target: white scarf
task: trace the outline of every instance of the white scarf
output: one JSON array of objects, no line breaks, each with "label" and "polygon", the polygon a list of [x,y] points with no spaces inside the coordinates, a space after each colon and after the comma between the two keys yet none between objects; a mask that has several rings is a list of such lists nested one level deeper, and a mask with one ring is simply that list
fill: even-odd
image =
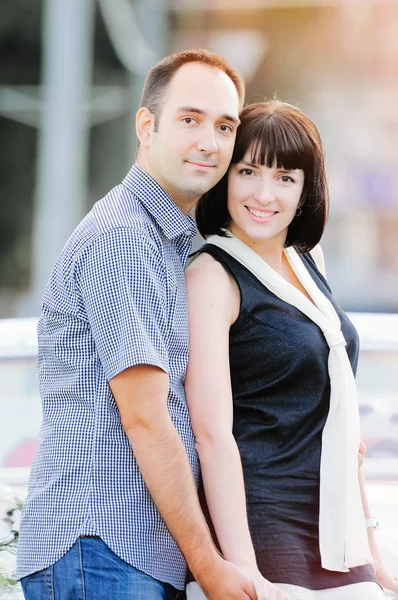
[{"label": "white scarf", "polygon": [[222,248],[254,274],[267,288],[282,300],[294,306],[320,327],[330,348],[328,363],[331,390],[329,411],[322,435],[322,445],[320,471],[320,495],[319,540],[322,568],[333,571],[347,572],[349,568],[373,562],[370,552],[358,478],[358,453],[360,442],[360,430],[356,384],[345,347],[346,343],[342,333],[340,320],[333,306],[316,284],[293,247],[285,248],[284,253],[292,269],[314,303],[267,264],[259,255],[240,240],[228,232],[228,237],[212,236],[206,241]]}]

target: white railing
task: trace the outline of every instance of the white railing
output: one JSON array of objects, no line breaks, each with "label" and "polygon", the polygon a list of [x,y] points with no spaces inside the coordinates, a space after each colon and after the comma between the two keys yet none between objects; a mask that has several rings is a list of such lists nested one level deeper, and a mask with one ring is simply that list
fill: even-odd
[{"label": "white railing", "polygon": [[[372,364],[380,362],[381,366],[388,363],[389,375],[392,381],[387,383],[383,369],[379,369],[373,379],[371,392],[359,389],[360,404],[365,396],[369,397],[377,409],[384,402],[395,406],[393,420],[386,412],[382,415],[388,426],[388,437],[392,444],[396,442],[398,448],[398,314],[348,313],[359,333],[361,340],[361,351],[360,364],[364,365],[365,372]],[[21,442],[34,439],[37,433],[41,413],[38,392],[26,399],[26,412],[24,408],[23,390],[13,401],[9,401],[4,386],[0,390],[0,481],[16,485],[26,484],[29,476],[29,467],[5,467],[4,457],[10,452],[4,447],[8,439],[9,446],[14,437],[19,437]],[[0,368],[7,369],[8,362],[16,364],[20,359],[30,363],[30,370],[34,371],[34,363],[37,353],[37,318],[0,320]],[[369,451],[369,457],[365,462],[365,471],[368,479],[382,481],[398,481],[398,455],[372,456]],[[366,421],[366,433],[365,442],[373,436],[372,413]],[[379,418],[377,436],[383,428],[383,421]],[[31,386],[35,384],[35,373],[31,374]],[[378,394],[378,386],[383,389],[383,394]],[[9,385],[15,388],[13,379]],[[360,376],[357,383],[360,389]],[[25,369],[24,362],[20,369]]]}]

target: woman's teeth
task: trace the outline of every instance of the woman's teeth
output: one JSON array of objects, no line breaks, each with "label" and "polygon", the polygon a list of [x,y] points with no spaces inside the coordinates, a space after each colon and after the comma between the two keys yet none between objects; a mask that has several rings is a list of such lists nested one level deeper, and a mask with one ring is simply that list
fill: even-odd
[{"label": "woman's teeth", "polygon": [[267,211],[261,211],[248,208],[249,212],[254,215],[261,218],[266,218],[271,216],[275,213],[272,211],[273,212]]}]

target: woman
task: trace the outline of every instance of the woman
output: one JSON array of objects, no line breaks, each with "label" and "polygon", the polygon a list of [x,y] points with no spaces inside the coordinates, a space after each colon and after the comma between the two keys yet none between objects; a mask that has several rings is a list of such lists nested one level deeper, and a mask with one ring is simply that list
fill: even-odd
[{"label": "woman", "polygon": [[[186,272],[190,321],[190,359],[186,382],[186,392],[201,465],[204,490],[212,523],[223,555],[252,575],[258,598],[304,600],[374,600],[383,596],[371,562],[375,561],[380,582],[398,592],[398,586],[382,565],[374,536],[374,525],[366,501],[362,475],[358,476],[359,422],[353,373],[358,360],[358,336],[351,322],[332,297],[325,273],[322,252],[318,245],[327,219],[328,199],[322,143],[315,125],[294,106],[275,101],[249,105],[243,110],[231,166],[222,181],[200,200],[197,210],[198,228],[208,242]],[[188,584],[188,598],[203,598],[196,583]]]}]

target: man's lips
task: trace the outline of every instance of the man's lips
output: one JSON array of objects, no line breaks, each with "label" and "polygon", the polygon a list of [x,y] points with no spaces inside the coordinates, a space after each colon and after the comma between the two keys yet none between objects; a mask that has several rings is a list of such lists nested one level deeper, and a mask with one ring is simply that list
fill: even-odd
[{"label": "man's lips", "polygon": [[190,164],[196,168],[205,170],[216,167],[217,165],[213,163],[207,163],[199,161],[194,161],[188,160],[186,161],[189,165]]}]

